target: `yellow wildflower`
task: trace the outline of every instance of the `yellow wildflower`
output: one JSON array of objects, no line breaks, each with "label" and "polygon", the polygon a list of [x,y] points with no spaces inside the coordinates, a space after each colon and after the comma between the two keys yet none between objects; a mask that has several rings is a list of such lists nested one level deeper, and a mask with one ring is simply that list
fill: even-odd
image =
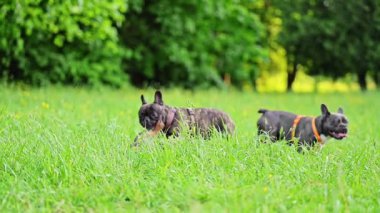
[{"label": "yellow wildflower", "polygon": [[263,190],[264,193],[267,193],[269,191],[268,187],[264,187]]},{"label": "yellow wildflower", "polygon": [[44,102],[41,104],[41,107],[45,109],[49,109],[49,107],[50,107],[48,103]]}]

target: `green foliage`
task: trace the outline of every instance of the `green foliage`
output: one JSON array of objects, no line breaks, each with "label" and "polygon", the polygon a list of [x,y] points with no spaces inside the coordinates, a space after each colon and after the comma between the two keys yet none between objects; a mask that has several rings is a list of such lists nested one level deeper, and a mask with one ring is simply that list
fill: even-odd
[{"label": "green foliage", "polygon": [[[214,107],[217,102],[219,107],[229,113],[236,122],[236,135],[230,139],[215,137],[207,141],[197,138],[183,137],[168,139],[162,137],[133,150],[129,147],[137,133],[143,130],[138,122],[137,111],[140,103],[137,90],[91,90],[66,88],[26,89],[0,87],[0,190],[0,212],[192,212],[379,212],[380,155],[379,109],[380,93],[316,95],[276,94],[264,96],[252,93],[221,92],[216,90],[204,92],[193,92],[179,90],[165,91],[164,96],[167,103],[176,106]],[[323,101],[333,110],[342,105],[350,121],[349,137],[342,141],[330,140],[322,150],[316,149],[302,154],[284,143],[258,144],[256,121],[260,115],[255,113],[259,107],[287,110],[306,115],[316,115],[320,113],[319,105]],[[144,91],[144,95],[153,94],[153,91]]]},{"label": "green foliage", "polygon": [[131,10],[126,16],[126,20],[121,35],[125,45],[133,50],[133,55],[125,64],[135,86],[158,82],[164,85],[179,84],[189,88],[198,85],[223,85],[222,78],[230,76],[234,85],[241,86],[246,82],[253,83],[259,71],[257,64],[265,56],[265,52],[259,43],[264,29],[259,19],[250,9],[251,5],[250,1],[186,0],[175,1],[171,0],[153,1],[140,1],[132,2]]},{"label": "green foliage", "polygon": [[380,2],[377,0],[355,1],[341,1],[328,1],[328,3],[325,7],[324,13],[319,14],[323,16],[327,15],[331,16],[330,25],[336,30],[333,38],[331,35],[327,41],[331,45],[325,46],[329,51],[334,52],[337,57],[335,57],[344,71],[354,73],[358,76],[358,81],[362,89],[366,89],[366,75],[369,73],[376,73],[380,72],[380,17]]},{"label": "green foliage", "polygon": [[20,1],[11,0],[0,3],[0,71],[2,75],[11,79],[22,80],[35,84],[44,84],[48,82],[58,82],[75,84],[79,83],[94,84],[102,83],[116,85],[120,85],[125,78],[121,68],[121,61],[125,56],[125,52],[118,43],[117,26],[121,26],[126,10],[126,1],[120,0],[104,1],[100,0],[82,1],[42,1],[26,0]]},{"label": "green foliage", "polygon": [[[273,74],[277,74],[281,72],[286,72],[286,60],[284,52],[284,48],[279,44],[278,40],[282,22],[278,15],[279,10],[274,6],[272,1],[268,0],[262,0],[260,1],[256,1],[252,9],[255,13],[259,15],[261,21],[265,26],[265,38],[262,43],[269,53],[267,58],[260,63],[260,76],[261,82],[266,82],[266,76],[271,76],[272,80]],[[272,85],[269,87],[273,87]]]},{"label": "green foliage", "polygon": [[117,0],[105,1],[97,0],[56,2],[58,1],[6,0],[0,3],[0,76],[10,80],[20,80],[37,85],[52,83],[75,84],[107,84],[118,86],[130,79],[134,85],[141,86],[160,84],[164,86],[179,85],[187,88],[217,86],[222,87],[230,82],[240,88],[246,85],[255,86],[255,81],[260,74],[270,75],[284,66],[283,48],[286,52],[288,81],[289,90],[300,67],[309,74],[330,76],[335,79],[349,73],[357,75],[361,88],[366,89],[366,75],[371,75],[380,86],[380,4],[378,0],[355,1],[331,0],[322,1],[310,0],[225,0],[221,1],[215,0]]},{"label": "green foliage", "polygon": [[335,78],[342,77],[348,73],[352,73],[357,74],[360,86],[364,89],[366,88],[366,74],[371,73],[374,75],[380,71],[379,59],[380,51],[380,4],[378,0],[357,1],[355,0],[334,0],[320,1],[302,0],[292,1],[292,5],[287,1],[275,0],[275,5],[280,11],[280,16],[283,22],[282,27],[282,32],[279,38],[280,44],[283,45],[287,52],[288,65],[293,66],[303,65],[310,74],[315,75],[325,75]]}]

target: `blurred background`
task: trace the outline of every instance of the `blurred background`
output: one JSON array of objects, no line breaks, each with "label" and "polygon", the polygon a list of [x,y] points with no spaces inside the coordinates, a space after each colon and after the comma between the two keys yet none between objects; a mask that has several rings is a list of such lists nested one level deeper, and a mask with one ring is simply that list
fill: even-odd
[{"label": "blurred background", "polygon": [[186,89],[233,88],[240,90],[267,92],[284,92],[288,91],[307,92],[374,90],[380,86],[380,0],[374,0],[180,0],[71,0],[65,1],[43,0],[3,0],[0,4],[0,73],[2,81],[6,83],[16,82],[36,86],[42,86],[54,84],[122,87],[129,84],[138,87],[181,87]]}]

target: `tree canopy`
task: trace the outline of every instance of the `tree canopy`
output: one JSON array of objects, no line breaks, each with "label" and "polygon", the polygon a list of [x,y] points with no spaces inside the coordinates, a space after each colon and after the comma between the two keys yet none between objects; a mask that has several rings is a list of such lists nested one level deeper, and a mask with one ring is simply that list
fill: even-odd
[{"label": "tree canopy", "polygon": [[257,16],[249,10],[249,1],[245,1],[191,0],[181,0],[177,1],[146,1],[142,2],[130,12],[126,14],[126,20],[121,35],[125,46],[133,49],[133,56],[126,63],[126,70],[130,75],[134,84],[139,85],[146,83],[158,82],[165,85],[173,83],[190,87],[194,85],[223,85],[223,78],[230,77],[234,85],[240,86],[245,82],[253,82],[259,71],[257,65],[259,60],[264,57],[265,52],[260,43],[264,28]]},{"label": "tree canopy", "polygon": [[380,2],[376,0],[321,0],[222,0],[118,0],[104,1],[98,0],[57,2],[53,1],[9,0],[0,2],[0,73],[4,79],[22,81],[36,85],[43,85],[49,83],[76,84],[106,84],[118,87],[129,80],[135,86],[159,85],[164,86],[182,86],[187,88],[232,85],[241,88],[245,85],[251,85],[254,89],[256,81],[265,66],[270,68],[272,53],[283,47],[286,51],[287,71],[287,89],[290,90],[300,68],[311,75],[322,75],[335,79],[351,74],[356,76],[362,89],[366,89],[366,78],[370,76],[380,85]]},{"label": "tree canopy", "polygon": [[283,45],[287,52],[288,66],[288,90],[290,90],[296,74],[298,65],[303,65],[310,75],[322,75],[329,76],[335,79],[349,73],[357,75],[358,81],[362,89],[366,90],[366,77],[368,73],[377,76],[380,68],[378,63],[380,54],[379,50],[380,40],[380,6],[379,1],[375,0],[356,1],[354,0],[330,0],[320,1],[302,0],[292,1],[293,5],[287,1],[275,0],[275,5],[279,9],[281,18],[283,20],[282,31],[279,37],[280,44]]}]

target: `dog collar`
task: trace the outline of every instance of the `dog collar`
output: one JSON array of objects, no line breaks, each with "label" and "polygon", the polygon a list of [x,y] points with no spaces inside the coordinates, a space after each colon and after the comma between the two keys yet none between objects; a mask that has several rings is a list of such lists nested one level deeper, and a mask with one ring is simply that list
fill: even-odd
[{"label": "dog collar", "polygon": [[169,129],[171,126],[173,122],[175,117],[176,111],[175,109],[171,109],[168,113],[167,118],[165,124],[165,129]]},{"label": "dog collar", "polygon": [[296,131],[296,129],[300,121],[304,116],[300,115],[296,115],[298,116],[294,119],[293,123],[291,137],[292,135],[292,140],[294,139]]},{"label": "dog collar", "polygon": [[[316,127],[316,119],[317,118],[313,117],[312,122],[312,130],[315,137],[318,142],[322,144],[322,141],[319,133],[318,132],[317,128]],[[298,116],[294,119],[292,129],[292,140],[294,139],[296,131],[296,129],[300,121],[304,116],[300,115],[296,115]]]},{"label": "dog collar", "polygon": [[316,127],[316,119],[317,118],[313,117],[312,122],[312,127],[313,133],[315,137],[319,143],[323,144],[319,133],[318,132],[317,128]]}]

